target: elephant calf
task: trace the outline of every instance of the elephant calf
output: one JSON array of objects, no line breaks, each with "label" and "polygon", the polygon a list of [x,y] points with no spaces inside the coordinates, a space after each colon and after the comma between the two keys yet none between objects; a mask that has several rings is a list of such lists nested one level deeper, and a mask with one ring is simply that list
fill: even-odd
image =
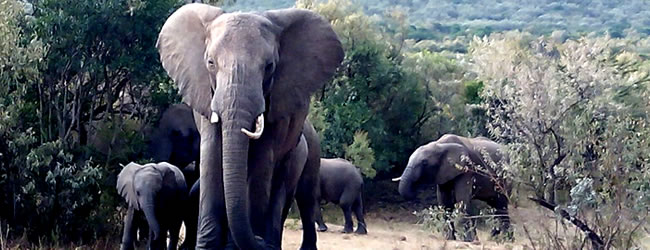
[{"label": "elephant calf", "polygon": [[[351,213],[354,212],[358,221],[358,226],[355,233],[360,234],[367,234],[366,224],[363,217],[362,195],[363,181],[360,171],[354,165],[347,161],[339,158],[333,159],[325,159],[321,159],[320,176],[320,197],[317,197],[317,202],[323,201],[327,202],[331,202],[340,206],[343,211],[345,219],[345,225],[342,233],[351,233],[353,230],[353,225]],[[327,227],[323,221],[320,209],[315,209],[316,216],[316,222],[318,225],[318,231],[326,231]]]},{"label": "elephant calf", "polygon": [[[502,162],[501,145],[483,137],[475,138],[469,138],[448,134],[435,141],[417,148],[411,155],[406,168],[401,177],[394,179],[399,182],[399,193],[407,199],[415,199],[417,188],[422,184],[427,183],[436,184],[438,191],[438,202],[449,211],[454,209],[454,204],[460,202],[468,206],[471,199],[476,199],[484,201],[489,205],[495,208],[504,228],[508,228],[510,223],[508,215],[508,199],[503,193],[497,190],[497,184],[490,178],[482,174],[477,174],[474,166],[479,165],[486,167],[487,163],[483,153],[487,153],[488,159],[497,163]],[[450,240],[455,240],[455,231],[452,223],[445,237]],[[463,240],[472,241],[475,233],[469,232]],[[493,235],[499,233],[499,228],[492,231]],[[461,160],[465,155],[472,164],[465,160]],[[457,165],[471,170],[458,169]]]},{"label": "elephant calf", "polygon": [[133,241],[136,231],[133,223],[135,212],[144,212],[149,228],[148,249],[164,249],[168,231],[170,239],[168,249],[176,249],[183,217],[178,215],[187,200],[188,191],[183,174],[177,167],[165,162],[141,165],[131,162],[119,174],[117,180],[117,192],[127,201],[128,211],[124,220],[124,228],[121,249],[134,249]]}]

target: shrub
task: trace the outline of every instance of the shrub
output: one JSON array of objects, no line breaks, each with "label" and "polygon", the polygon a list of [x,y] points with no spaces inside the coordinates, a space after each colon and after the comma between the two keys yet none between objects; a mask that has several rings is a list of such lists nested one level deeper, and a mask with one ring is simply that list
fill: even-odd
[{"label": "shrub", "polygon": [[[638,59],[622,49],[625,43],[611,38],[584,38],[558,43],[544,38],[532,39],[518,33],[507,33],[474,40],[471,55],[486,86],[482,94],[485,109],[489,116],[488,127],[490,134],[507,144],[510,162],[505,168],[522,187],[536,194],[531,199],[546,208],[553,210],[558,218],[569,220],[583,232],[574,237],[556,232],[543,235],[544,242],[554,248],[578,247],[584,240],[590,240],[594,248],[629,248],[635,244],[632,237],[648,213],[644,186],[638,184],[650,181],[645,174],[649,170],[650,130],[649,123],[650,105],[647,101],[650,95],[647,87],[650,77],[640,69]],[[568,192],[570,197],[559,197],[561,192]]]}]

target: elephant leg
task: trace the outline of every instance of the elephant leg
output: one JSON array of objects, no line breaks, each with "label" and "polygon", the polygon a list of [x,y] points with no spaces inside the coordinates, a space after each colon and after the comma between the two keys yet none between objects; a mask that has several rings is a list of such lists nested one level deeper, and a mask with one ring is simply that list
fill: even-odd
[{"label": "elephant leg", "polygon": [[299,179],[297,187],[295,191],[295,198],[299,211],[303,228],[303,232],[302,243],[300,249],[303,250],[317,250],[317,236],[316,229],[314,226],[315,221],[314,217],[315,213],[315,209],[319,209],[317,197],[319,196],[319,188],[320,150],[319,143],[308,145],[308,157],[301,175]]},{"label": "elephant leg", "polygon": [[328,228],[323,219],[321,209],[319,204],[318,203],[314,205],[315,209],[314,208],[315,215],[314,215],[316,223],[318,224],[318,231],[320,232],[324,232],[328,230]]},{"label": "elephant leg", "polygon": [[[281,175],[276,175],[276,168],[279,168],[273,162],[273,157],[272,144],[269,137],[262,137],[254,142],[249,149],[249,166],[248,170],[249,182],[249,192],[250,220],[254,235],[259,236],[265,236],[268,232],[268,225],[269,219],[268,215],[273,206],[271,197],[275,191],[273,185],[274,178],[282,181]],[[265,238],[264,240],[269,240]]]},{"label": "elephant leg", "polygon": [[136,211],[134,215],[134,220],[138,223],[134,223],[135,229],[133,230],[137,230],[138,238],[136,242],[146,242],[148,238],[149,226],[143,213],[138,211]]},{"label": "elephant leg", "polygon": [[286,218],[285,213],[285,208],[287,212],[293,198],[297,186],[305,165],[307,157],[307,144],[304,136],[301,136],[299,143],[288,154],[278,167],[276,167],[274,176],[280,177],[273,180],[269,214],[266,218],[272,220],[266,225],[270,226],[267,230],[271,245],[279,249],[281,248],[281,243],[284,223]]},{"label": "elephant leg", "polygon": [[165,249],[166,233],[166,228],[162,227],[160,229],[161,234],[159,235],[157,239],[154,238],[154,234],[153,230],[149,229],[148,245],[148,249],[155,250],[161,250]]},{"label": "elephant leg", "polygon": [[121,250],[134,249],[134,244],[133,240],[136,235],[136,228],[133,227],[134,212],[134,208],[133,208],[129,206],[127,213],[125,216],[124,221],[123,237],[122,239]]},{"label": "elephant leg", "polygon": [[[493,237],[501,233],[505,233],[509,234],[510,226],[510,219],[508,211],[508,202],[507,198],[503,194],[497,193],[496,198],[490,200],[486,203],[496,209],[495,213],[498,217],[500,223],[499,227],[493,228],[491,232],[491,236]],[[507,236],[512,240],[512,234]]]},{"label": "elephant leg", "polygon": [[212,124],[206,118],[201,116],[201,131],[200,176],[199,215],[196,249],[221,249],[225,244],[225,237],[227,233],[225,226],[227,223],[223,181],[222,156],[222,137],[220,124]]},{"label": "elephant leg", "polygon": [[302,244],[300,247],[301,250],[313,250],[317,249],[316,244],[316,228],[312,225],[314,225],[314,209],[316,208],[314,200],[310,190],[305,189],[310,189],[299,184],[300,189],[296,190],[296,202],[298,205],[298,210],[300,213],[300,219],[302,222]]},{"label": "elephant leg", "polygon": [[197,228],[198,216],[198,211],[200,182],[196,181],[192,187],[189,193],[188,205],[189,209],[188,210],[187,215],[184,219],[185,227],[185,238],[183,243],[180,248],[184,250],[190,249],[194,249],[196,245]]},{"label": "elephant leg", "polygon": [[345,223],[344,228],[341,232],[342,233],[352,233],[353,231],[352,212],[352,206],[353,205],[345,203],[347,204],[340,204],[340,206],[343,212],[344,216]]},{"label": "elephant leg", "polygon": [[454,185],[454,191],[456,202],[461,202],[460,211],[462,217],[459,222],[463,226],[463,230],[464,234],[461,240],[468,242],[474,241],[476,238],[476,232],[474,222],[474,220],[466,218],[468,216],[468,212],[471,200],[473,198],[474,182],[474,178],[472,174],[465,174],[455,180]]},{"label": "elephant leg", "polygon": [[167,249],[170,250],[176,250],[178,245],[179,237],[179,233],[182,222],[182,221],[183,220],[177,219],[170,225],[169,232],[169,241]]},{"label": "elephant leg", "polygon": [[438,185],[437,190],[437,197],[439,205],[443,206],[445,210],[444,218],[446,225],[443,230],[444,235],[446,240],[456,240],[455,233],[454,223],[450,220],[449,215],[453,210],[455,201],[453,195],[453,184],[447,183],[448,184]]},{"label": "elephant leg", "polygon": [[362,196],[360,191],[357,197],[357,198],[353,204],[353,209],[358,222],[358,225],[356,230],[355,233],[360,234],[367,234],[367,230],[365,221],[363,215],[363,209]]},{"label": "elephant leg", "polygon": [[268,216],[267,221],[271,221],[267,225],[267,237],[264,239],[267,240],[267,245],[277,249],[281,249],[281,244],[283,228],[283,224],[282,215],[284,207],[286,203],[287,197],[287,191],[285,185],[280,185],[279,189],[278,189],[272,194],[271,205]]}]

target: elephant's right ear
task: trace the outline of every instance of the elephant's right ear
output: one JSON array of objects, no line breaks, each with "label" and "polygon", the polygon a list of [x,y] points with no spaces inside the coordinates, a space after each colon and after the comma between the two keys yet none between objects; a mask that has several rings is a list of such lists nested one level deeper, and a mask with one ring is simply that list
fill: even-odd
[{"label": "elephant's right ear", "polygon": [[161,62],[164,68],[177,85],[184,102],[205,117],[210,118],[210,106],[212,95],[211,80],[204,57],[206,49],[206,43],[208,27],[211,22],[224,13],[220,8],[204,4],[193,3],[185,5],[178,9],[167,19],[160,32],[156,46],[159,50]]},{"label": "elephant's right ear", "polygon": [[119,174],[117,178],[117,183],[116,187],[119,194],[121,196],[127,201],[128,205],[133,207],[137,210],[140,210],[135,191],[133,184],[133,180],[136,172],[143,167],[135,163],[131,162],[125,166]]}]

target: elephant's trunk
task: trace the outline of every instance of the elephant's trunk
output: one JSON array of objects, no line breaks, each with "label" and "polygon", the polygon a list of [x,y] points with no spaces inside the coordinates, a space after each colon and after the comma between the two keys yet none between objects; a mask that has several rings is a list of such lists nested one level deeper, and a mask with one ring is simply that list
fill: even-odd
[{"label": "elephant's trunk", "polygon": [[154,241],[161,237],[160,227],[155,214],[154,204],[153,201],[151,203],[144,206],[142,208],[148,223],[150,231],[154,232],[153,233],[153,239],[150,240]]},{"label": "elephant's trunk", "polygon": [[250,221],[250,214],[248,202],[249,198],[247,178],[248,176],[248,161],[249,137],[241,132],[241,128],[250,129],[254,118],[251,114],[246,111],[233,109],[223,111],[222,135],[223,141],[223,168],[224,190],[226,208],[229,227],[236,245],[241,249],[260,249],[259,245],[255,240]]},{"label": "elephant's trunk", "polygon": [[416,195],[414,189],[414,178],[413,174],[414,172],[412,167],[408,166],[405,170],[401,177],[399,184],[399,188],[398,190],[401,196],[402,196],[406,199],[411,200],[409,199],[414,199]]}]

